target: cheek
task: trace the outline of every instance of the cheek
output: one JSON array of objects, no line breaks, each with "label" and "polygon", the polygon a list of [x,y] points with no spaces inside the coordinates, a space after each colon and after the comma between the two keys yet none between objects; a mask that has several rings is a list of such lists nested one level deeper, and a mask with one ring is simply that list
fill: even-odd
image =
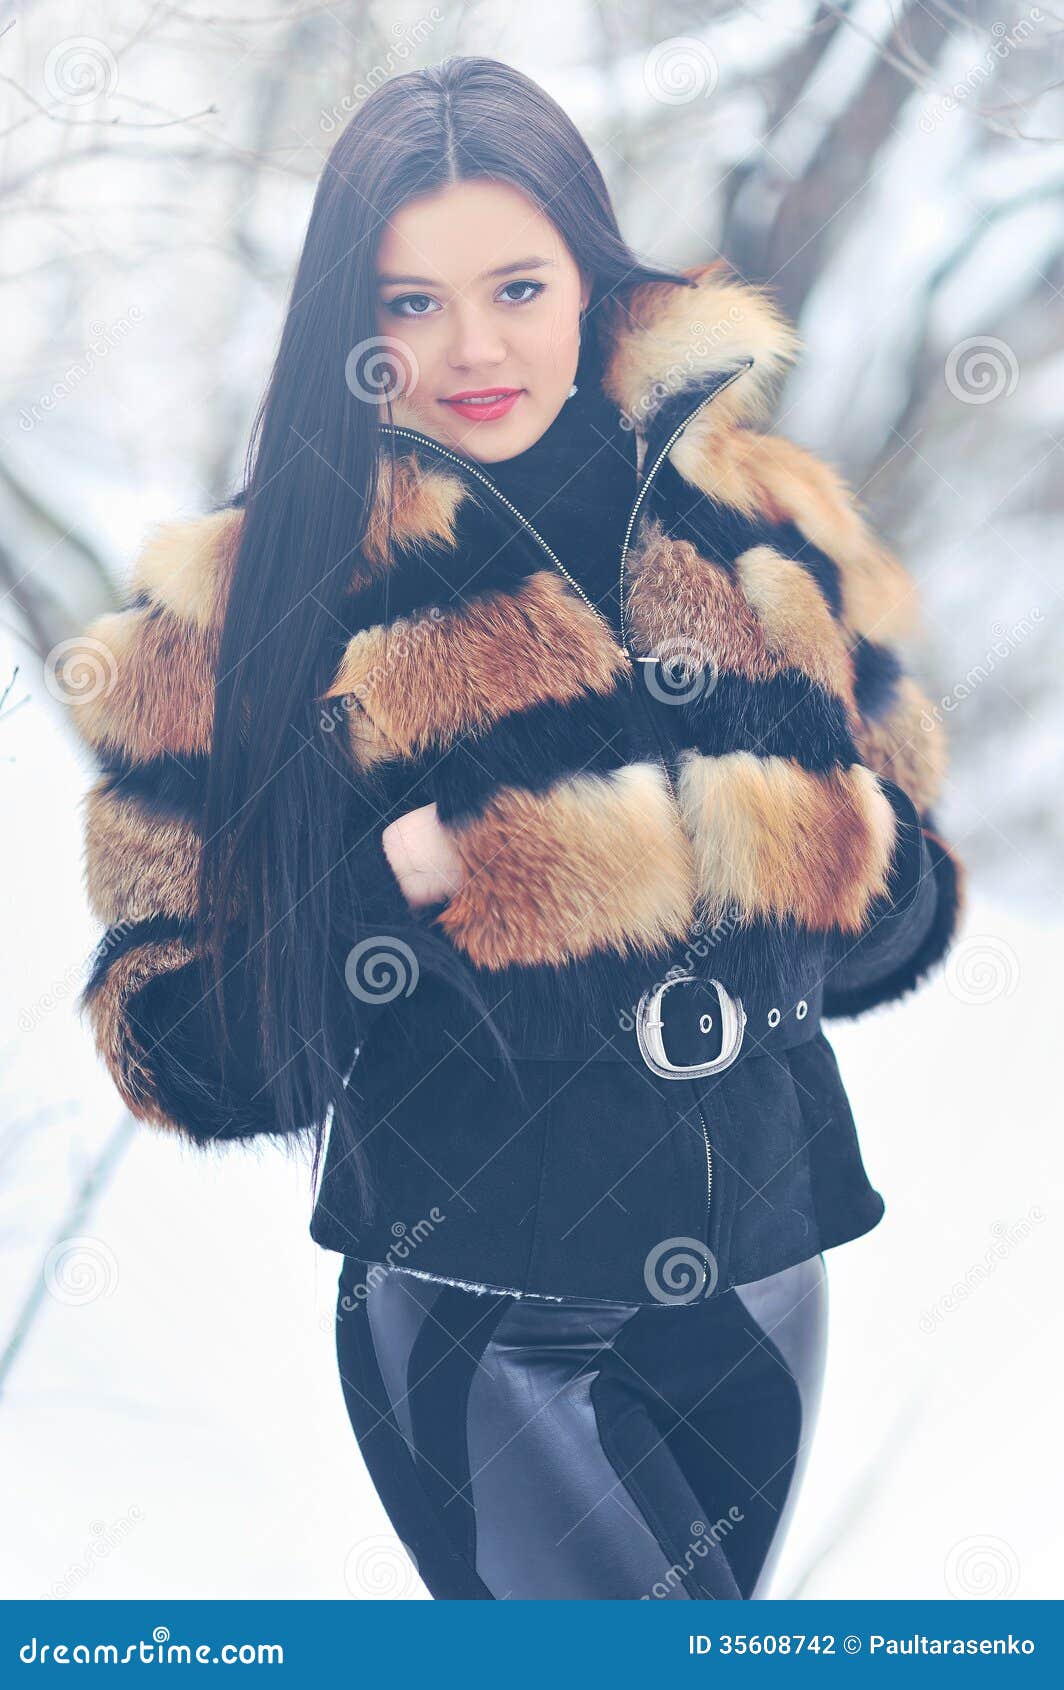
[{"label": "cheek", "polygon": [[382,373],[394,378],[393,396],[404,398],[416,407],[433,391],[435,353],[433,347],[433,338],[427,324],[417,324],[417,333],[407,334],[405,321],[386,313],[378,313],[376,341],[378,359]]},{"label": "cheek", "polygon": [[529,385],[540,401],[556,408],[567,395],[579,357],[579,326],[567,315],[554,315],[523,331],[519,345],[513,344],[522,368],[528,372]]}]

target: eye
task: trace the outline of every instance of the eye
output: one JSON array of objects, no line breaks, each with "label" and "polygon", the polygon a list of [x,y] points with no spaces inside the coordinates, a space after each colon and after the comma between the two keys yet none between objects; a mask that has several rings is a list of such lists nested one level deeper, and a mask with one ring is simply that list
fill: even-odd
[{"label": "eye", "polygon": [[435,303],[430,296],[423,294],[410,294],[402,296],[397,296],[386,303],[386,308],[390,313],[399,317],[414,317],[431,314],[430,310],[419,309],[407,311],[402,309],[404,305],[415,302],[433,307]]},{"label": "eye", "polygon": [[532,293],[521,299],[512,299],[506,302],[518,305],[529,303],[543,291],[546,284],[530,279],[522,279],[513,281],[507,284],[502,291],[503,296],[512,288],[533,289]]}]

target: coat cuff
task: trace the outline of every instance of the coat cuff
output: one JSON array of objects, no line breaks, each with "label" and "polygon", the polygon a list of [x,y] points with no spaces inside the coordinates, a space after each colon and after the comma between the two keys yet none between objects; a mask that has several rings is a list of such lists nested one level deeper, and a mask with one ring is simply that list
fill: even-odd
[{"label": "coat cuff", "polygon": [[855,1017],[878,1005],[893,1001],[916,989],[945,954],[955,935],[963,902],[964,879],[962,866],[943,840],[919,816],[909,797],[897,785],[884,779],[880,781],[897,815],[896,843],[887,894],[875,902],[866,927],[856,941],[848,940],[826,974],[823,1010],[824,1017]]}]

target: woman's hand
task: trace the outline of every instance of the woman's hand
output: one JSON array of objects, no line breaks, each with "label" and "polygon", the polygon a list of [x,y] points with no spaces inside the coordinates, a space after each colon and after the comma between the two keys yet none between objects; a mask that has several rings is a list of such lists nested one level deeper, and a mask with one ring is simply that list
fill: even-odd
[{"label": "woman's hand", "polygon": [[465,878],[464,866],[451,837],[438,819],[437,806],[434,802],[401,815],[383,830],[381,842],[390,865],[408,902],[414,907],[444,901],[458,891]]}]

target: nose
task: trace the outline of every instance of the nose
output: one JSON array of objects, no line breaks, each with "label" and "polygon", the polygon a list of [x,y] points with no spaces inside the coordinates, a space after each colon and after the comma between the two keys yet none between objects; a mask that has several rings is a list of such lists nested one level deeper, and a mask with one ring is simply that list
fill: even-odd
[{"label": "nose", "polygon": [[455,302],[452,313],[452,334],[448,350],[448,364],[457,371],[488,370],[501,365],[507,356],[507,349],[498,328],[477,304],[459,299]]}]

